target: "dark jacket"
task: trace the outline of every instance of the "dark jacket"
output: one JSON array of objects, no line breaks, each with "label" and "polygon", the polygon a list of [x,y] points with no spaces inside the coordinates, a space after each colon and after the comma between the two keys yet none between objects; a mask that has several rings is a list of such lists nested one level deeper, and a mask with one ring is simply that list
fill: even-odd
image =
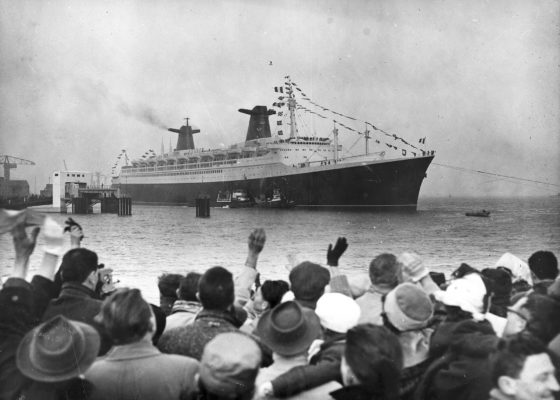
[{"label": "dark jacket", "polygon": [[40,276],[34,276],[31,283],[19,278],[8,278],[0,292],[0,399],[15,399],[22,389],[29,383],[28,379],[19,372],[16,365],[16,353],[19,343],[25,334],[39,323],[44,307],[52,297],[56,296],[57,290],[52,281]]},{"label": "dark jacket", "polygon": [[85,379],[75,378],[68,381],[57,383],[34,382],[27,388],[22,393],[18,400],[89,400],[93,389],[93,385]]},{"label": "dark jacket", "polygon": [[342,384],[342,379],[340,371],[341,361],[345,346],[345,334],[333,334],[322,344],[318,353],[310,359],[310,365],[298,366],[279,376],[272,381],[274,396],[279,398],[288,397],[324,384],[333,381],[337,381]]},{"label": "dark jacket", "polygon": [[163,333],[158,342],[158,347],[161,352],[171,354],[176,354],[188,356],[200,361],[202,354],[205,345],[216,336],[221,333],[238,331],[236,319],[231,312],[202,309],[193,322],[189,325],[172,329]]},{"label": "dark jacket", "polygon": [[336,400],[383,400],[386,398],[382,396],[370,393],[366,389],[359,385],[355,385],[351,386],[347,386],[337,390],[330,393],[331,397]]},{"label": "dark jacket", "polygon": [[61,293],[58,298],[51,300],[41,320],[46,321],[57,315],[62,315],[69,319],[89,324],[95,328],[99,332],[101,339],[101,343],[99,355],[105,354],[112,345],[110,337],[106,334],[102,325],[95,321],[94,317],[100,312],[102,303],[94,291],[81,284],[73,282],[67,282],[62,285]]},{"label": "dark jacket", "polygon": [[443,400],[447,399],[460,400],[469,400],[486,399],[492,386],[491,378],[488,372],[491,368],[489,358],[490,353],[495,350],[498,340],[492,329],[484,324],[473,321],[465,321],[457,326],[451,333],[451,341],[448,351],[434,362],[428,369],[419,385],[415,396],[415,400]]}]

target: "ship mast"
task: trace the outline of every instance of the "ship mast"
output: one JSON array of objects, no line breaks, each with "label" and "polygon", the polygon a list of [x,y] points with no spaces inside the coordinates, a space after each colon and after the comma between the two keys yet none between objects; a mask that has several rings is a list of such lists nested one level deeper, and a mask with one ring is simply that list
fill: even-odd
[{"label": "ship mast", "polygon": [[369,132],[367,128],[367,124],[366,122],[364,135],[365,141],[365,155],[368,155],[369,153],[369,149],[368,142],[371,137],[369,136]]},{"label": "ship mast", "polygon": [[287,83],[288,87],[288,95],[289,93],[288,102],[288,107],[290,115],[290,138],[295,138],[297,133],[297,128],[295,116],[296,102],[290,76],[287,77],[288,81]]}]

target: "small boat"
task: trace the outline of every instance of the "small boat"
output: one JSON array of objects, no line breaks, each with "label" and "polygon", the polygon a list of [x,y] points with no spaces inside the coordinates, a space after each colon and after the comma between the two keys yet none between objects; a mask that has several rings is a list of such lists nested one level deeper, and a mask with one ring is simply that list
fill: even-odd
[{"label": "small boat", "polygon": [[246,208],[254,206],[255,202],[253,198],[248,194],[246,190],[242,189],[237,189],[232,192],[226,191],[218,193],[217,204],[223,208]]},{"label": "small boat", "polygon": [[485,210],[483,209],[484,210],[469,212],[465,213],[466,216],[475,217],[489,217],[490,215],[490,211]]},{"label": "small boat", "polygon": [[286,198],[281,192],[280,189],[275,188],[273,191],[272,197],[268,197],[263,200],[256,200],[256,207],[267,208],[283,208],[281,209],[291,208],[295,207],[295,202]]}]

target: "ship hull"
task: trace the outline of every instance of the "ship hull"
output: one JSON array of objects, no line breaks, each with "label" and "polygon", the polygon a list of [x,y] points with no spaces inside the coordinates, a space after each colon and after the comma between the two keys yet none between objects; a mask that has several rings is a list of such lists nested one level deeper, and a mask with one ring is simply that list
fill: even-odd
[{"label": "ship hull", "polygon": [[259,178],[216,182],[160,183],[145,182],[132,184],[124,182],[118,183],[121,193],[131,197],[135,203],[195,205],[195,198],[207,196],[213,207],[227,205],[217,201],[219,193],[230,192],[241,189],[245,190],[254,199],[265,198],[275,188],[280,189],[283,195],[297,206],[318,207],[362,207],[410,209],[415,210],[421,185],[433,156],[388,161],[377,163],[363,163],[359,165],[347,166],[339,165],[334,168]]}]

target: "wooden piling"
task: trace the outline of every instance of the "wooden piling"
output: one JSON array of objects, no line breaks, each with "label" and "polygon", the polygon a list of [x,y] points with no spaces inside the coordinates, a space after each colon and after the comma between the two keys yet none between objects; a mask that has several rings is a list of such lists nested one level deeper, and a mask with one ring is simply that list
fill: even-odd
[{"label": "wooden piling", "polygon": [[202,197],[204,198],[197,198],[196,201],[196,217],[201,218],[209,218],[210,216],[210,199],[206,197],[206,198]]},{"label": "wooden piling", "polygon": [[118,199],[118,216],[128,216],[132,215],[131,209],[132,207],[132,203],[131,198],[127,197],[122,197]]}]

